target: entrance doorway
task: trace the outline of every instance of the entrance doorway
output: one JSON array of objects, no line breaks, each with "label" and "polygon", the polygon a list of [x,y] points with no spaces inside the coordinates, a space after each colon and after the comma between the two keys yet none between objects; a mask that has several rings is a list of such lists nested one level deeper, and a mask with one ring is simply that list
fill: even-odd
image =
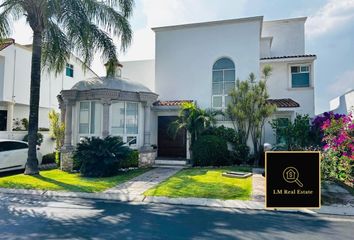
[{"label": "entrance doorway", "polygon": [[7,129],[7,111],[5,110],[0,110],[0,131],[6,131]]},{"label": "entrance doorway", "polygon": [[159,116],[158,119],[158,157],[171,158],[181,158],[185,159],[186,157],[186,130],[180,130],[176,137],[172,136],[171,135],[168,130],[170,125],[173,121],[177,120],[177,116]]}]

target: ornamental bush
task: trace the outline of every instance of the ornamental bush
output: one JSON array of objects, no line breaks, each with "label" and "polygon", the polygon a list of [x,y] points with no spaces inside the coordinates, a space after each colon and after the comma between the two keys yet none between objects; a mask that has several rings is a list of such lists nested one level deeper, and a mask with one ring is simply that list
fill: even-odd
[{"label": "ornamental bush", "polygon": [[104,139],[98,138],[99,137],[86,138],[78,144],[73,156],[74,160],[74,169],[79,170],[82,175],[86,177],[106,177],[115,175],[119,172],[121,161],[129,155],[131,151],[128,147],[124,146],[124,144],[121,137],[111,137],[109,136]]},{"label": "ornamental bush", "polygon": [[354,119],[352,115],[342,116],[337,118],[333,116],[327,119],[322,123],[321,128],[323,134],[323,138],[322,140],[324,144],[323,151],[323,158],[321,163],[322,175],[323,179],[336,179],[345,182],[349,182],[353,183],[354,177],[353,178],[354,154]]},{"label": "ornamental bush", "polygon": [[56,153],[54,152],[55,153],[50,153],[43,156],[42,161],[42,165],[47,164],[57,163],[56,162]]},{"label": "ornamental bush", "polygon": [[192,158],[194,166],[222,166],[231,164],[229,156],[229,152],[227,148],[227,144],[226,140],[220,137],[213,135],[202,135],[196,141],[192,148],[193,156]]},{"label": "ornamental bush", "polygon": [[[37,135],[37,141],[36,145],[41,146],[41,145],[43,142],[43,136],[42,134],[38,132]],[[26,134],[23,139],[23,141],[28,142],[28,134]]]},{"label": "ornamental bush", "polygon": [[202,135],[214,135],[219,137],[225,140],[233,146],[233,150],[230,154],[231,162],[234,164],[248,163],[249,157],[250,149],[247,145],[242,143],[242,140],[241,133],[232,128],[228,128],[222,125],[223,126],[215,127],[211,127],[204,131]]},{"label": "ornamental bush", "polygon": [[134,168],[138,167],[139,163],[139,152],[136,150],[131,150],[129,154],[120,162],[120,168]]}]

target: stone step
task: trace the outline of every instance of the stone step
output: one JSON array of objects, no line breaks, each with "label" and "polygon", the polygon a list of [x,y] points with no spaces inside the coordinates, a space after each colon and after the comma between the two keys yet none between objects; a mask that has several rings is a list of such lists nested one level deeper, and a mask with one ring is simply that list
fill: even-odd
[{"label": "stone step", "polygon": [[181,169],[189,167],[189,165],[173,165],[159,164],[155,164],[151,167],[158,168],[170,168],[177,169]]},{"label": "stone step", "polygon": [[187,161],[185,160],[170,160],[156,159],[155,162],[156,165],[171,165],[182,166],[187,165]]}]

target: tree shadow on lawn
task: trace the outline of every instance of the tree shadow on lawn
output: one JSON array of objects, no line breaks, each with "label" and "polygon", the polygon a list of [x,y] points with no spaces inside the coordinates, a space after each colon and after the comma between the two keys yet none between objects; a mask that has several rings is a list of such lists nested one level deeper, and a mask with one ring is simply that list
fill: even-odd
[{"label": "tree shadow on lawn", "polygon": [[0,228],[1,236],[8,240],[23,238],[30,239],[132,239],[239,239],[264,239],[267,235],[269,239],[286,239],[291,234],[298,237],[302,234],[308,234],[321,233],[323,237],[335,239],[340,234],[346,234],[330,228],[331,223],[312,215],[293,213],[284,213],[265,211],[244,211],[160,204],[132,204],[112,202],[95,201],[82,199],[56,199],[48,198],[44,199],[39,197],[28,199],[14,200],[12,195],[0,196]]},{"label": "tree shadow on lawn", "polygon": [[35,175],[31,177],[33,177],[39,180],[47,182],[53,184],[62,188],[64,189],[58,189],[58,191],[63,191],[63,190],[67,191],[82,192],[93,192],[92,190],[90,191],[90,187],[83,187],[76,185],[69,184],[59,181],[55,180],[51,178],[45,177],[41,175]]}]

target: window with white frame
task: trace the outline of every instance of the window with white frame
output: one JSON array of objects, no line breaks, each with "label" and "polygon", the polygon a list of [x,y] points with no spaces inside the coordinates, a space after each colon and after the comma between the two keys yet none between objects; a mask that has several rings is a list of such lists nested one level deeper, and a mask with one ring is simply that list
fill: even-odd
[{"label": "window with white frame", "polygon": [[212,73],[212,108],[217,109],[224,110],[227,106],[231,99],[229,94],[235,87],[235,64],[231,59],[227,58],[221,58],[214,63]]},{"label": "window with white frame", "polygon": [[310,65],[308,64],[304,64],[302,65],[293,65],[289,68],[291,68],[291,84],[292,88],[310,87]]},{"label": "window with white frame", "polygon": [[117,136],[121,136],[124,142],[127,142],[130,146],[134,146],[137,144],[138,126],[138,103],[134,102],[114,102],[111,106],[111,134]]},{"label": "window with white frame", "polygon": [[97,102],[93,101],[86,101],[84,102],[80,102],[79,109],[79,134],[82,135],[93,135],[97,136],[101,135],[101,125],[102,111],[101,104]]}]

